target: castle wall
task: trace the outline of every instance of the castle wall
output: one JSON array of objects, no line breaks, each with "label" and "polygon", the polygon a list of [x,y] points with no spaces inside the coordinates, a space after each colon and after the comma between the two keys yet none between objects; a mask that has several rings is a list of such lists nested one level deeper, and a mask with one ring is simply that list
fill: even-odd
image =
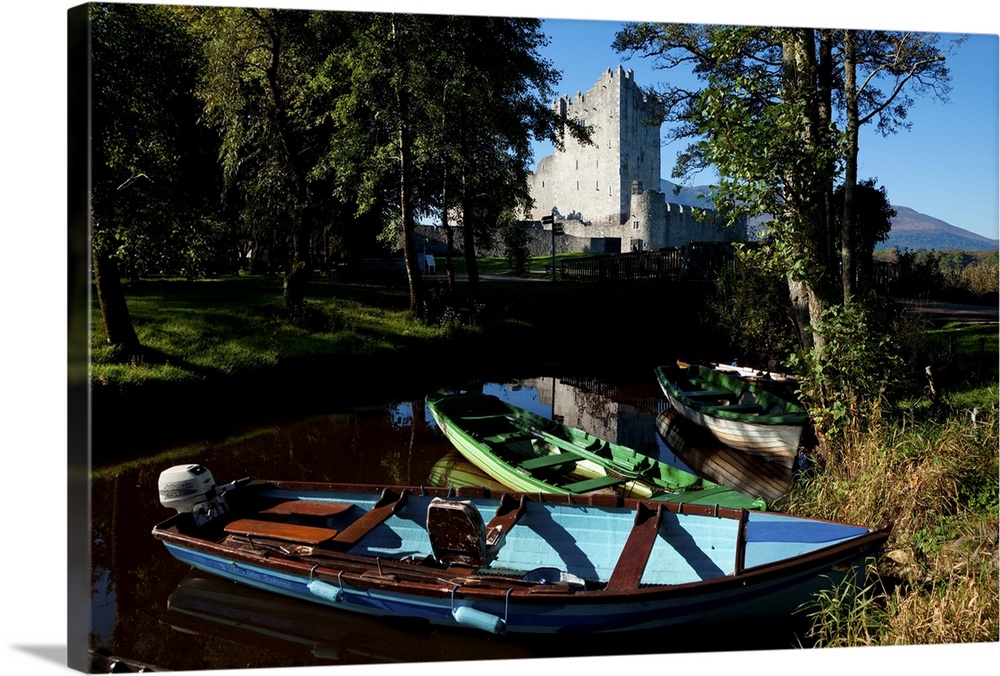
[{"label": "castle wall", "polygon": [[537,223],[545,216],[554,215],[567,235],[590,251],[622,251],[651,250],[686,245],[691,242],[746,241],[746,227],[726,228],[711,211],[708,218],[699,219],[693,207],[669,202],[660,190],[660,126],[650,122],[658,112],[633,79],[632,71],[619,68],[606,70],[589,91],[560,99],[552,104],[556,111],[586,124],[591,132],[592,144],[582,144],[568,137],[563,150],[541,160],[532,179],[531,189],[534,205],[529,218]]},{"label": "castle wall", "polygon": [[656,112],[633,79],[632,71],[619,66],[616,70],[608,69],[586,94],[578,93],[573,97],[563,97],[553,104],[556,110],[587,125],[591,132],[591,143],[586,145],[568,137],[563,151],[542,159],[533,178],[532,191],[535,203],[531,216],[536,221],[552,213],[553,207],[563,216],[573,215],[594,226],[621,225],[629,216],[632,181],[648,186],[658,186],[660,176],[659,127],[646,122]]}]

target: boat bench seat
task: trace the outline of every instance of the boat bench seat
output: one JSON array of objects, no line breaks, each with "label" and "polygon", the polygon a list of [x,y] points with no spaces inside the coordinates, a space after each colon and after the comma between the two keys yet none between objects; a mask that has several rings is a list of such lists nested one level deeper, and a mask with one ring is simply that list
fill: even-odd
[{"label": "boat bench seat", "polygon": [[353,507],[353,503],[347,503],[300,499],[298,500],[290,500],[261,511],[261,514],[275,515],[329,517],[343,513]]},{"label": "boat bench seat", "polygon": [[725,390],[692,390],[690,391],[682,391],[678,393],[685,397],[694,399],[701,398],[716,398],[724,396],[734,396],[732,392]]},{"label": "boat bench seat", "polygon": [[611,592],[620,592],[636,589],[640,583],[653,547],[658,537],[664,509],[662,504],[656,506],[655,510],[641,502],[638,506],[632,528],[620,554],[619,558],[607,584],[606,589]]},{"label": "boat bench seat", "polygon": [[533,437],[529,435],[521,433],[503,432],[503,433],[487,436],[480,437],[480,441],[490,444],[504,444],[529,440]]},{"label": "boat bench seat", "polygon": [[351,524],[335,535],[332,544],[341,549],[349,548],[355,545],[390,517],[398,512],[406,503],[410,492],[404,489],[400,494],[386,487],[382,492],[380,497],[374,504],[372,508]]},{"label": "boat bench seat", "polygon": [[576,462],[580,460],[580,456],[571,452],[560,452],[532,458],[523,462],[518,465],[519,468],[527,470],[534,470],[552,467],[570,462]]},{"label": "boat bench seat", "polygon": [[225,528],[226,533],[254,537],[269,538],[311,545],[318,545],[330,541],[337,535],[337,531],[332,529],[298,525],[252,519],[239,519],[228,524]]},{"label": "boat bench seat", "polygon": [[611,476],[603,476],[564,485],[563,487],[572,493],[582,493],[596,490],[620,484],[624,480]]},{"label": "boat bench seat", "polygon": [[717,410],[744,413],[760,413],[763,409],[757,404],[752,404],[748,403],[746,404],[736,404],[717,407]]}]

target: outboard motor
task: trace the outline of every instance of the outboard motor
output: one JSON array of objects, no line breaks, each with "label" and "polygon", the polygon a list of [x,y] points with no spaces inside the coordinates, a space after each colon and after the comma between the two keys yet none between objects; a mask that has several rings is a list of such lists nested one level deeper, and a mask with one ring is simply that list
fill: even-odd
[{"label": "outboard motor", "polygon": [[208,469],[196,464],[174,466],[161,472],[158,483],[160,502],[165,507],[173,509],[180,513],[191,513],[197,525],[202,525],[229,510],[223,493],[218,491],[212,474]]}]

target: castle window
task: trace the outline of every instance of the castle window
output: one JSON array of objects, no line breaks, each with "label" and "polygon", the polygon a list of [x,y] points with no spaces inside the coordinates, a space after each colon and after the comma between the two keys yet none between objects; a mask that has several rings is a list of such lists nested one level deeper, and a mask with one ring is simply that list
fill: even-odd
[{"label": "castle window", "polygon": [[640,226],[640,225],[639,221],[634,221],[633,224],[633,228],[634,230],[638,230]]}]

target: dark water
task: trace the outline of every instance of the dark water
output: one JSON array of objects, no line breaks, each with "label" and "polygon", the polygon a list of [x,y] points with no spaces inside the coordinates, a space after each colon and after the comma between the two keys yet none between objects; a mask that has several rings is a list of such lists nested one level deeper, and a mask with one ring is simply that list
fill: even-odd
[{"label": "dark water", "polygon": [[[457,456],[431,420],[421,399],[387,402],[383,405],[307,417],[263,420],[222,440],[192,442],[161,453],[114,477],[93,479],[92,618],[91,647],[166,670],[393,663],[789,648],[798,644],[792,627],[747,627],[734,618],[717,630],[685,636],[682,632],[634,633],[611,640],[574,637],[512,637],[411,626],[404,622],[364,617],[237,586],[195,572],[172,558],[149,531],[172,513],[157,503],[157,481],[160,471],[175,464],[197,462],[209,468],[219,483],[243,477],[381,484],[438,485],[448,481],[467,482],[477,473]],[[500,383],[475,384],[462,389],[480,389],[535,412],[646,452],[653,451],[683,467],[658,438],[652,421],[666,405],[653,379],[625,382],[610,379],[543,377]]]}]

